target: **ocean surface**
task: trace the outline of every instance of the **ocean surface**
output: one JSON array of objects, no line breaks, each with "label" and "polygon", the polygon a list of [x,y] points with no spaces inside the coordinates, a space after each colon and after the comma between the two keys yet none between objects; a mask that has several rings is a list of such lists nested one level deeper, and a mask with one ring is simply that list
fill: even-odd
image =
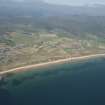
[{"label": "ocean surface", "polygon": [[105,105],[105,58],[96,58],[94,59],[78,61],[73,63],[67,62],[63,64],[53,65],[41,68],[38,68],[24,72],[20,72],[15,74],[9,74],[1,81],[0,82],[0,105]]}]

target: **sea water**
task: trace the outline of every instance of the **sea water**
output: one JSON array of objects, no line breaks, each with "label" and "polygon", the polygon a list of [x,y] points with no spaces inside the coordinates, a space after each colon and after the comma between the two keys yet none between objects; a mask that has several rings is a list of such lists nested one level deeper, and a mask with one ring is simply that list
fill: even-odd
[{"label": "sea water", "polygon": [[10,74],[6,76],[4,80],[0,82],[0,105],[105,105],[105,58],[94,58],[96,59],[84,60],[75,62],[71,63],[72,62],[67,62],[63,64],[51,65],[50,66],[33,69],[27,71],[21,72],[14,74]]}]

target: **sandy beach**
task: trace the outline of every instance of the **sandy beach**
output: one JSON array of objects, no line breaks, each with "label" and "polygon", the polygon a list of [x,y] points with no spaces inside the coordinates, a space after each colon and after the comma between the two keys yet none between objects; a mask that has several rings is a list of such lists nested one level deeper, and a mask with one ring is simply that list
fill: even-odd
[{"label": "sandy beach", "polygon": [[2,75],[14,72],[19,72],[24,70],[28,70],[32,68],[41,67],[54,64],[57,64],[69,61],[73,61],[87,59],[97,57],[105,57],[105,54],[93,54],[95,55],[90,55],[78,57],[74,57],[63,59],[58,60],[54,61],[48,62],[37,64],[29,65],[25,66],[12,69],[5,71],[0,72],[0,75]]}]

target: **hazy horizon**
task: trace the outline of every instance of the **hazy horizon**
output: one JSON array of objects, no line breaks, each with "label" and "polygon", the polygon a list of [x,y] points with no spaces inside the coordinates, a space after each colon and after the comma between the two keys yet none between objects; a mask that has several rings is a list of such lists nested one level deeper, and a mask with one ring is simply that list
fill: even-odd
[{"label": "hazy horizon", "polygon": [[105,0],[43,0],[49,3],[57,4],[68,5],[80,5],[93,4],[105,4]]},{"label": "hazy horizon", "polygon": [[63,5],[75,5],[73,6],[78,5],[76,6],[81,5],[85,5],[98,4],[104,4],[105,6],[105,1],[103,0],[0,0],[5,2],[12,1],[20,1],[18,2],[25,1],[30,1],[28,2],[33,1],[39,1],[37,2],[42,1],[52,4]]}]

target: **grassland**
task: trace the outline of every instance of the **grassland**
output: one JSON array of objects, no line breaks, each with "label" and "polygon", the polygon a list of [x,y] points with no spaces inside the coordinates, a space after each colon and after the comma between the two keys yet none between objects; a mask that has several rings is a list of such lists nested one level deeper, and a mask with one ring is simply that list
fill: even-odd
[{"label": "grassland", "polygon": [[7,33],[2,35],[0,39],[0,71],[4,71],[10,69],[27,65],[43,63],[66,58],[71,57],[77,57],[85,55],[94,54],[104,53],[105,51],[105,43],[104,39],[98,38],[97,36],[91,37],[83,37],[85,38],[80,37],[76,37],[71,35],[68,37],[65,36],[67,35],[62,34],[61,37],[59,33],[39,32],[34,32],[36,33],[27,32],[17,31],[15,32],[9,32]]}]

